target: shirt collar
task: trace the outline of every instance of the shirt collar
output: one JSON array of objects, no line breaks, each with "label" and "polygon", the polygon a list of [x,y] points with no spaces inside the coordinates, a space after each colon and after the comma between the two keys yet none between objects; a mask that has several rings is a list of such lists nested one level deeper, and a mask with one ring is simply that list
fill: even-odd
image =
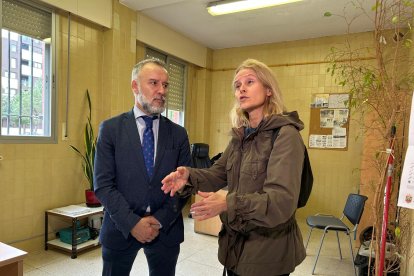
[{"label": "shirt collar", "polygon": [[[144,112],[135,105],[134,106],[133,110],[135,119],[139,119],[137,118],[144,116],[150,116]],[[153,115],[157,117],[158,120],[160,116],[158,113],[157,115]]]}]

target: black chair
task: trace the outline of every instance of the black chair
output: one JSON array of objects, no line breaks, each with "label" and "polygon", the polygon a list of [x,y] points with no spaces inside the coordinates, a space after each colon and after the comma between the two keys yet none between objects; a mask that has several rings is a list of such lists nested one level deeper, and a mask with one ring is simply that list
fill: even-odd
[{"label": "black chair", "polygon": [[[191,144],[190,149],[191,150],[192,166],[194,168],[208,168],[212,165],[211,161],[209,157],[209,146],[208,144],[200,143],[193,143],[195,144]],[[187,217],[192,218],[191,212]]]},{"label": "black chair", "polygon": [[[310,238],[312,232],[314,228],[320,229],[324,231],[320,244],[317,255],[312,272],[313,276],[325,236],[328,231],[335,231],[337,236],[338,245],[339,249],[340,259],[342,259],[342,256],[338,232],[343,232],[348,235],[350,246],[351,253],[352,263],[354,263],[354,257],[353,253],[351,237],[351,233],[357,232],[356,231],[362,215],[367,197],[362,195],[354,194],[349,194],[348,198],[345,205],[342,216],[339,218],[331,215],[317,214],[316,215],[307,217],[306,222],[310,228],[310,229],[306,244],[306,248],[307,248]],[[345,216],[353,226],[352,230],[342,221]],[[355,265],[354,266],[355,275],[357,275]]]},{"label": "black chair", "polygon": [[211,161],[209,157],[209,146],[208,144],[200,143],[195,143],[191,145],[192,165],[193,168],[209,168],[211,165]]}]

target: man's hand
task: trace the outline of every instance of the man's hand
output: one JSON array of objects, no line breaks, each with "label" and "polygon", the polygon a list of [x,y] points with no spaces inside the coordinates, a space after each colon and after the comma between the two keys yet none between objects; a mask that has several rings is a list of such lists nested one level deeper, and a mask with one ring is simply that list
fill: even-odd
[{"label": "man's hand", "polygon": [[171,173],[168,175],[161,181],[163,185],[162,184],[161,190],[163,190],[165,194],[170,193],[171,198],[178,190],[180,190],[188,181],[189,175],[189,171],[187,168],[183,167],[178,167],[176,171]]},{"label": "man's hand", "polygon": [[199,221],[211,218],[227,210],[226,196],[218,193],[208,192],[204,192],[198,191],[198,195],[202,197],[202,200],[191,205],[190,212],[193,218]]},{"label": "man's hand", "polygon": [[131,235],[136,238],[139,242],[143,243],[147,243],[153,241],[159,234],[160,224],[156,218],[152,216],[147,216],[149,217],[144,217],[135,225],[131,231]]}]

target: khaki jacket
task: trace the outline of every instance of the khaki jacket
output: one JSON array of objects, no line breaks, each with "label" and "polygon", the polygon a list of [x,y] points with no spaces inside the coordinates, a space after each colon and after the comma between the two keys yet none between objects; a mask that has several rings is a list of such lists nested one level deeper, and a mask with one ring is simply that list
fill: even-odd
[{"label": "khaki jacket", "polygon": [[[228,185],[227,206],[227,211],[220,215],[223,225],[222,229],[219,234],[219,261],[227,268],[242,276],[267,275],[279,275],[293,272],[296,266],[300,264],[306,256],[301,233],[295,219],[295,214],[300,188],[301,175],[304,157],[304,145],[299,131],[303,129],[303,124],[295,111],[282,115],[272,115],[264,119],[254,132],[244,138],[244,127],[232,130],[232,137],[221,158],[209,169],[190,169],[190,182],[186,192],[209,191],[216,191]],[[272,136],[274,129],[282,127],[273,145]]]}]

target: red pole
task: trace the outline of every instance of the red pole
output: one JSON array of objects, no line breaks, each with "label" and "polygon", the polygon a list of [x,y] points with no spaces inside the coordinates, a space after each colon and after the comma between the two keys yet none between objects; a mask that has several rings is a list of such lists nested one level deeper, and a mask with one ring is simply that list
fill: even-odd
[{"label": "red pole", "polygon": [[392,181],[393,166],[394,160],[393,152],[394,144],[394,138],[396,130],[394,125],[391,130],[391,134],[390,149],[387,150],[387,152],[390,151],[387,162],[387,181],[385,191],[384,202],[383,219],[381,236],[380,257],[379,270],[378,275],[381,276],[383,275],[385,258],[386,241],[388,220],[389,206],[390,197]]}]

